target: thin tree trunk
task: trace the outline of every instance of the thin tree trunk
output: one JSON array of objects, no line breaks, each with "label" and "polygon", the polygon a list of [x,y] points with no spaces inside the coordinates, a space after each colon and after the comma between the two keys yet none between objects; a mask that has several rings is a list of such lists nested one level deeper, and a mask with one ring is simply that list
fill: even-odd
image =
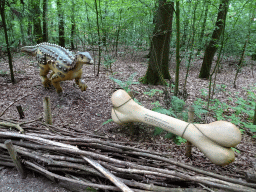
[{"label": "thin tree trunk", "polygon": [[241,56],[237,67],[237,71],[234,79],[233,87],[236,88],[236,82],[238,74],[240,71],[243,65],[244,56],[246,49],[247,44],[250,39],[251,31],[251,27],[253,20],[254,16],[255,18],[255,13],[254,10],[252,14],[253,15],[249,14],[249,24],[248,28],[249,28],[247,39],[244,44]]},{"label": "thin tree trunk", "polygon": [[61,0],[57,0],[57,8],[58,12],[59,24],[59,45],[63,47],[65,47],[65,34],[64,23],[63,8],[62,2]]},{"label": "thin tree trunk", "polygon": [[256,104],[255,102],[255,107],[253,121],[253,125],[256,125]]},{"label": "thin tree trunk", "polygon": [[91,30],[91,23],[88,12],[88,7],[87,3],[85,3],[86,13],[86,14],[88,25],[89,32],[90,36],[90,40],[88,40],[89,42],[89,44],[93,45],[94,43],[93,44],[94,40]]},{"label": "thin tree trunk", "polygon": [[43,42],[43,38],[41,24],[41,15],[40,4],[38,0],[35,0],[31,2],[33,7],[32,6],[33,10],[33,21],[34,29],[33,33],[36,39],[37,44]]},{"label": "thin tree trunk", "polygon": [[9,64],[10,71],[11,77],[11,81],[13,85],[15,82],[13,69],[12,60],[12,56],[10,50],[8,38],[7,28],[6,24],[5,15],[5,0],[1,0],[0,3],[0,9],[1,13],[2,23],[4,30],[5,37],[7,49]]},{"label": "thin tree trunk", "polygon": [[208,1],[205,1],[205,6],[204,19],[202,24],[201,31],[199,39],[198,43],[199,42],[201,43],[200,47],[199,47],[197,52],[196,55],[198,55],[202,49],[204,45],[203,44],[203,38],[206,25],[207,17],[209,8],[209,4]]},{"label": "thin tree trunk", "polygon": [[233,87],[236,88],[236,82],[238,74],[243,66],[242,64],[244,59],[244,55],[246,50],[247,43],[249,39],[250,35],[250,33],[249,31],[248,39],[245,41],[242,52],[239,62],[237,66],[237,69],[234,80]]},{"label": "thin tree trunk", "polygon": [[[180,48],[184,47],[186,45],[188,33],[188,27],[190,20],[191,19],[185,19],[184,22],[184,32],[181,38],[180,43]],[[189,15],[191,14],[192,2],[191,0],[187,1],[187,3],[191,4],[187,7],[189,7],[187,13],[186,10],[183,10],[185,14]]]},{"label": "thin tree trunk", "polygon": [[75,9],[75,5],[74,0],[72,0],[72,7],[71,20],[72,24],[71,29],[71,49],[74,50],[75,49],[74,42],[75,28],[75,14],[74,16]]},{"label": "thin tree trunk", "polygon": [[229,0],[221,0],[221,2],[219,8],[218,16],[217,18],[215,30],[214,30],[212,35],[212,39],[209,43],[209,44],[206,48],[205,52],[202,66],[200,71],[199,78],[205,78],[209,79],[211,67],[212,65],[212,61],[216,51],[217,51],[217,44],[222,32],[223,29],[224,31],[224,22],[226,19],[226,15],[228,10]]},{"label": "thin tree trunk", "polygon": [[119,15],[119,21],[118,28],[116,34],[115,50],[115,54],[117,57],[118,44],[120,31],[121,23],[121,22],[122,8],[121,10],[120,8]]},{"label": "thin tree trunk", "polygon": [[175,82],[175,86],[174,95],[176,96],[178,95],[179,85],[179,75],[180,59],[180,52],[179,54],[180,48],[180,15],[179,4],[179,0],[176,0],[176,32],[177,30],[176,37],[176,65]]},{"label": "thin tree trunk", "polygon": [[189,57],[187,69],[185,80],[184,87],[185,88],[183,88],[185,92],[186,88],[186,85],[189,72],[191,62],[193,54],[194,46],[194,42],[196,30],[195,29],[196,15],[196,11],[199,1],[195,2],[195,8],[194,6],[193,16],[192,29],[191,42],[189,44],[188,49],[190,53],[189,52]]},{"label": "thin tree trunk", "polygon": [[[99,15],[97,3],[97,0],[95,0],[96,17],[97,21],[97,25],[98,39],[98,46],[99,50],[98,55],[98,69],[96,77],[97,76],[99,75],[100,68],[101,56],[101,39],[100,32],[99,19]],[[100,4],[100,0],[99,0],[99,4]]]},{"label": "thin tree trunk", "polygon": [[48,42],[48,34],[47,19],[47,6],[48,0],[43,0],[43,42]]}]

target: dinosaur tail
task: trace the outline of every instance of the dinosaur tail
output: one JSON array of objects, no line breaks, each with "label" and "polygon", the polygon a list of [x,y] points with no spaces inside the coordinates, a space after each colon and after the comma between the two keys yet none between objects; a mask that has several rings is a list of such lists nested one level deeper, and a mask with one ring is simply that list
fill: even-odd
[{"label": "dinosaur tail", "polygon": [[36,46],[25,46],[21,48],[21,51],[24,52],[28,53],[33,56],[37,55],[36,54],[37,48]]}]

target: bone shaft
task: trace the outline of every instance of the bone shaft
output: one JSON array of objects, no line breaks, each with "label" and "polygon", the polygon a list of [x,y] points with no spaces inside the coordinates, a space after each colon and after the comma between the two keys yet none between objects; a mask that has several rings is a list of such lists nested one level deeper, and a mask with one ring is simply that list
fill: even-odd
[{"label": "bone shaft", "polygon": [[175,134],[181,137],[188,123],[178,119],[162,114],[152,111],[141,106],[136,103],[132,100],[131,100],[123,106],[119,108],[115,109],[115,107],[112,112],[113,113],[112,117],[117,117],[117,119],[114,118],[113,120],[118,123],[119,121],[119,124],[130,122],[140,122],[154,126],[159,127],[167,131]]},{"label": "bone shaft", "polygon": [[163,114],[161,114],[161,118],[159,114],[159,113],[149,110],[143,107],[142,107],[143,109],[141,110],[143,113],[139,120],[144,123],[149,124],[153,126],[159,127],[167,131],[175,134],[181,137],[188,123],[185,122]]}]

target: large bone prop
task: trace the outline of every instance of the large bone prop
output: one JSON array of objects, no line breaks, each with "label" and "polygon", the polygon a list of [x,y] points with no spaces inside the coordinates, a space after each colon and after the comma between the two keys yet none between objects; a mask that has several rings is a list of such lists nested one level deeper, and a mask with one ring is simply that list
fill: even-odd
[{"label": "large bone prop", "polygon": [[135,102],[132,99],[124,90],[118,90],[112,94],[111,100],[113,105],[112,113],[112,117],[113,121],[119,124],[130,122],[142,122],[151,125],[163,128],[167,131],[171,132],[186,139],[196,146],[214,163],[218,165],[226,165],[234,161],[235,158],[234,151],[230,148],[235,146],[240,143],[241,139],[241,132],[236,126],[231,123],[224,121],[218,121],[208,124],[190,124],[181,120],[162,114],[149,110],[139,105]]}]

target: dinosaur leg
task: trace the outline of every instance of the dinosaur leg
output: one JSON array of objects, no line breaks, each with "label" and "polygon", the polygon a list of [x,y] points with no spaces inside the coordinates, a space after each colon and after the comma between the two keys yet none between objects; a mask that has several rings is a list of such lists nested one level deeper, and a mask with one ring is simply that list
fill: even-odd
[{"label": "dinosaur leg", "polygon": [[50,80],[51,78],[55,73],[56,72],[52,71],[49,76]]},{"label": "dinosaur leg", "polygon": [[78,85],[81,90],[82,91],[86,91],[87,87],[87,86],[84,81],[85,80],[81,80],[82,72],[82,70],[78,71],[76,76],[75,79],[76,84]]},{"label": "dinosaur leg", "polygon": [[58,93],[61,93],[62,91],[62,89],[60,85],[60,80],[61,82],[62,78],[56,74],[53,74],[51,78],[51,81],[53,85],[56,89],[57,94]]},{"label": "dinosaur leg", "polygon": [[45,86],[43,87],[49,88],[51,83],[51,82],[47,77],[48,71],[49,73],[49,68],[48,66],[39,64],[40,69],[40,73],[42,84]]}]

